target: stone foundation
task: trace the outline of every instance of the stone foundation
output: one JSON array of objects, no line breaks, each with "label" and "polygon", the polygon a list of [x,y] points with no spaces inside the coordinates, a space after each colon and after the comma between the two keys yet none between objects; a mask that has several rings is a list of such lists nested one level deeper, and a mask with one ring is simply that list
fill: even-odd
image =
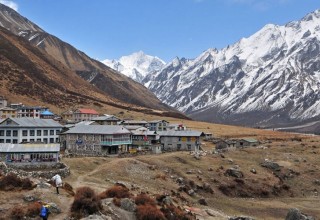
[{"label": "stone foundation", "polygon": [[63,163],[59,162],[61,163],[57,163],[51,164],[53,163],[39,164],[10,164],[0,163],[0,171],[5,174],[10,173],[14,173],[21,177],[34,178],[40,178],[50,179],[56,174],[58,174],[63,177],[70,175],[70,168]]}]

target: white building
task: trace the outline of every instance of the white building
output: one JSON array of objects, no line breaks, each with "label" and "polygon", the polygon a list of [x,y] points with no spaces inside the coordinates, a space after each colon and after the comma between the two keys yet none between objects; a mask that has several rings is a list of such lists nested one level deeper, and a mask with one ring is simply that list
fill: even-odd
[{"label": "white building", "polygon": [[30,163],[54,163],[58,162],[58,158],[60,149],[59,137],[62,127],[63,126],[51,119],[18,118],[8,118],[0,121],[0,161],[4,161],[7,163],[21,164]]},{"label": "white building", "polygon": [[62,129],[62,125],[55,121],[51,119],[46,119],[24,118],[7,118],[0,122],[0,144],[5,143],[17,144],[22,143],[28,143],[39,142],[47,144],[48,143],[59,143],[59,135]]}]

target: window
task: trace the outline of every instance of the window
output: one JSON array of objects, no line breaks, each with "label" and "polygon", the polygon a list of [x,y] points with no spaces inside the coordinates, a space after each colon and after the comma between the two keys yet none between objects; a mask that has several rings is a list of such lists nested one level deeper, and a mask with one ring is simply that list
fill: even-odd
[{"label": "window", "polygon": [[27,142],[27,139],[22,139],[22,142]]},{"label": "window", "polygon": [[39,138],[35,141],[40,142],[41,142],[41,138]]},{"label": "window", "polygon": [[50,143],[54,143],[54,138],[50,138]]},{"label": "window", "polygon": [[30,139],[30,142],[34,142],[34,139]]},{"label": "window", "polygon": [[10,137],[11,135],[11,130],[6,130],[6,136]]},{"label": "window", "polygon": [[187,141],[190,142],[191,141],[191,137],[187,137]]},{"label": "window", "polygon": [[43,141],[46,145],[48,143],[48,139],[46,138],[44,138]]},{"label": "window", "polygon": [[22,132],[22,136],[28,136],[28,130],[23,130]]},{"label": "window", "polygon": [[11,140],[10,139],[6,139],[6,143],[11,143]]},{"label": "window", "polygon": [[59,138],[56,138],[56,143],[59,143]]},{"label": "window", "polygon": [[30,136],[35,136],[35,130],[30,130]]},{"label": "window", "polygon": [[0,143],[4,143],[4,139],[0,139]]},{"label": "window", "polygon": [[187,146],[188,150],[191,150],[191,145],[189,143]]},{"label": "window", "polygon": [[59,135],[60,134],[60,130],[56,130],[56,135]]},{"label": "window", "polygon": [[41,136],[42,134],[41,130],[37,130],[37,136]]},{"label": "window", "polygon": [[181,141],[183,139],[180,137],[178,137],[178,141]]},{"label": "window", "polygon": [[54,130],[50,130],[50,135],[54,135]]},{"label": "window", "polygon": [[181,150],[181,144],[177,144],[177,150]]},{"label": "window", "polygon": [[44,130],[43,133],[44,131],[44,136],[48,136],[48,130]]},{"label": "window", "polygon": [[13,139],[12,142],[13,144],[17,144],[18,142],[18,140],[17,139]]},{"label": "window", "polygon": [[0,136],[4,136],[4,130],[0,130]]},{"label": "window", "polygon": [[18,136],[18,131],[17,130],[13,130],[13,136],[16,137]]}]

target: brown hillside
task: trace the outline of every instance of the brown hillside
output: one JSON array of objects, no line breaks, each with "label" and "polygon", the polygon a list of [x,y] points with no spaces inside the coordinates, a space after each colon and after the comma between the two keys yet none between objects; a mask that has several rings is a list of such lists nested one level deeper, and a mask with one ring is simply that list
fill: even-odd
[{"label": "brown hillside", "polygon": [[169,112],[165,111],[156,111],[136,105],[126,103],[118,100],[112,96],[107,94],[84,80],[75,73],[60,62],[54,59],[39,49],[33,46],[26,40],[11,33],[4,28],[0,28],[0,35],[1,39],[0,44],[0,84],[1,82],[0,94],[5,96],[12,102],[18,101],[33,105],[48,105],[54,108],[65,109],[76,106],[97,106],[101,108],[104,106],[112,106],[116,108],[142,112],[150,114],[167,115],[174,115],[177,117],[186,117],[174,111]]},{"label": "brown hillside", "polygon": [[[13,34],[18,35],[27,39],[29,43],[41,49],[55,59],[65,65],[66,67],[75,72],[81,77],[96,87],[109,97],[111,97],[122,102],[144,107],[165,111],[168,111],[177,113],[177,111],[161,102],[155,95],[142,85],[119,73],[111,69],[98,61],[92,59],[82,52],[78,50],[71,45],[50,34],[47,33],[36,25],[7,6],[0,4],[0,19],[1,23],[6,29],[11,31]],[[64,71],[67,73],[70,71]],[[77,80],[79,78],[73,78]]]}]

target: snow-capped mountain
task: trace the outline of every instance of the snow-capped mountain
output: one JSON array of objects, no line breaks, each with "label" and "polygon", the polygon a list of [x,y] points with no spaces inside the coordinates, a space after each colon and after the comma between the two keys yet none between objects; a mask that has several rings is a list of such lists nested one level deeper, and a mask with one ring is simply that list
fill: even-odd
[{"label": "snow-capped mountain", "polygon": [[151,76],[146,77],[143,82],[149,89],[155,93],[160,100],[190,115],[196,119],[219,122],[255,125],[271,125],[305,121],[309,119],[320,117],[320,10],[316,10],[298,21],[291,22],[283,26],[269,24],[248,38],[244,38],[232,45],[220,50],[214,49],[209,49],[201,54],[196,59],[190,60],[176,58],[165,66],[162,70]]},{"label": "snow-capped mountain", "polygon": [[112,68],[133,79],[138,82],[141,82],[144,77],[148,74],[157,71],[161,70],[161,69],[165,64],[165,62],[159,58],[154,56],[146,55],[144,52],[140,51],[127,56],[123,56],[118,60],[109,60],[107,59],[103,61],[102,62],[106,65]]}]

